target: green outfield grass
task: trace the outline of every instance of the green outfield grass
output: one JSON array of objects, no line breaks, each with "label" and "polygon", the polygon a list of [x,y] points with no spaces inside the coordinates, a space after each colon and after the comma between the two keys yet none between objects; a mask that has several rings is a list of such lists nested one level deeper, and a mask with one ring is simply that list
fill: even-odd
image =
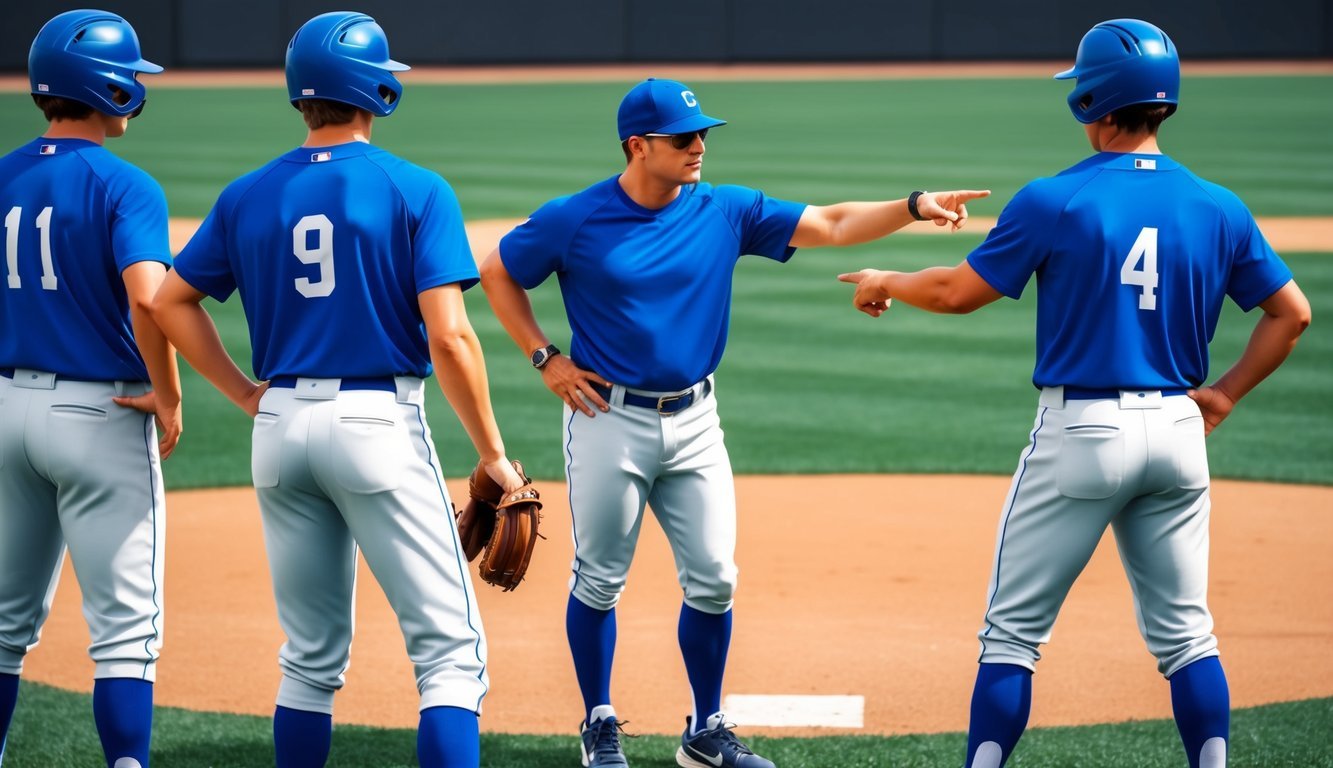
[{"label": "green outfield grass", "polygon": [[[1029,729],[1009,765],[1015,768],[1178,768],[1185,760],[1173,722],[1158,720],[1082,727]],[[267,718],[205,713],[159,706],[155,713],[152,761],[157,768],[245,768],[272,764],[271,721]],[[5,756],[5,768],[99,765],[102,755],[92,721],[90,697],[35,684],[24,684]],[[1333,766],[1327,735],[1333,731],[1333,699],[1316,699],[1234,711],[1229,755],[1231,768],[1272,768]],[[923,768],[961,764],[966,743],[963,734],[887,736],[841,736],[812,739],[753,737],[751,746],[785,768]],[[414,731],[339,725],[334,732],[330,768],[416,766]],[[564,736],[482,735],[482,765],[492,768],[554,768],[579,765],[577,739],[573,732]],[[677,739],[666,736],[643,736],[625,740],[627,756],[635,768],[671,768]]]},{"label": "green outfield grass", "polygon": [[[850,288],[833,282],[835,273],[865,266],[909,268],[959,261],[978,238],[961,234],[945,240],[900,236],[859,248],[802,252],[786,267],[745,258],[736,277],[732,340],[717,379],[729,444],[739,472],[1009,472],[1025,440],[1035,404],[1031,387],[1033,303],[1003,301],[970,318],[938,317],[899,307],[877,322],[849,310]],[[1086,141],[1064,105],[1065,85],[1039,79],[701,84],[706,110],[732,121],[710,135],[705,179],[756,186],[778,196],[815,203],[900,196],[912,188],[987,187],[996,195],[971,207],[977,215],[994,215],[1025,180],[1055,172],[1085,156]],[[376,142],[442,173],[456,185],[467,217],[523,216],[544,201],[620,170],[613,128],[622,83],[496,86],[411,86],[400,112],[376,123]],[[1229,77],[1189,79],[1184,90],[1185,107],[1164,128],[1163,145],[1197,172],[1234,188],[1260,215],[1333,215],[1333,77]],[[129,135],[112,146],[162,181],[175,215],[202,216],[227,181],[303,140],[302,124],[279,89],[157,89]],[[1333,304],[1333,261],[1326,256],[1285,253],[1314,304],[1316,321],[1289,364],[1252,396],[1210,442],[1217,476],[1333,483],[1333,405],[1325,395],[1333,375],[1333,333],[1326,319]],[[469,294],[468,307],[487,352],[497,413],[510,448],[541,478],[560,477],[559,408],[506,337],[477,289]],[[186,434],[166,473],[172,489],[248,483],[248,421],[190,371],[186,371]],[[446,471],[464,475],[476,457],[437,390],[429,408]],[[0,146],[15,145],[41,130],[40,116],[24,94],[0,94]],[[1238,354],[1255,319],[1228,308],[1214,345],[1214,377]],[[554,283],[534,293],[540,319],[559,344],[569,338]],[[246,334],[237,302],[213,309],[237,359],[248,362]]]},{"label": "green outfield grass", "polygon": [[[1030,385],[1034,321],[1031,290],[1023,302],[1003,301],[970,318],[937,317],[899,306],[878,322],[850,310],[850,288],[833,282],[836,273],[865,266],[911,268],[958,261],[979,239],[963,234],[945,239],[897,237],[863,248],[803,253],[787,266],[746,258],[737,272],[732,343],[717,379],[734,467],[741,472],[1010,472],[1029,430],[1036,400]],[[986,187],[996,196],[972,207],[977,215],[995,215],[1024,181],[1068,167],[1087,153],[1084,136],[1063,105],[1068,85],[1040,79],[699,84],[706,110],[732,122],[710,135],[706,180],[756,186],[774,195],[813,203],[898,197],[915,188]],[[620,171],[613,116],[627,84],[411,86],[400,113],[376,124],[376,143],[442,173],[456,186],[468,218],[523,216],[546,200]],[[1233,188],[1261,215],[1332,215],[1333,202],[1333,77],[1236,77],[1187,79],[1182,110],[1163,130],[1163,147],[1200,174]],[[203,216],[225,183],[302,141],[304,130],[280,89],[154,89],[147,113],[114,149],[161,180],[176,216]],[[1252,396],[1209,442],[1216,476],[1333,483],[1333,324],[1333,258],[1328,254],[1285,254],[1315,306],[1316,321],[1289,364]],[[560,477],[559,409],[474,290],[467,302],[487,352],[497,413],[511,451],[541,478]],[[169,488],[248,484],[248,420],[187,369],[184,440],[165,470]],[[1013,766],[1179,766],[1182,756],[1172,724],[1156,721],[1079,728],[1035,729],[1025,736]],[[1232,766],[1330,766],[1333,698],[1236,711],[1231,748]],[[87,697],[26,683],[10,740],[5,766],[93,765],[101,760]],[[272,764],[268,719],[158,709],[154,761],[157,766],[246,766]],[[934,766],[961,763],[963,737],[956,735],[753,740],[782,766]],[[414,736],[408,731],[338,727],[331,766],[414,765]],[[573,734],[566,737],[484,736],[485,765],[515,768],[577,764]],[[462,477],[476,458],[437,390],[429,414],[448,474]],[[26,95],[0,94],[0,147],[16,146],[44,127]],[[1239,353],[1255,320],[1228,306],[1213,347],[1215,375]],[[627,744],[634,766],[672,766],[672,738],[642,737]],[[248,343],[237,301],[213,309],[232,353],[248,363]],[[569,338],[554,285],[535,292],[538,315],[558,343]]]},{"label": "green outfield grass", "polygon": [[[782,266],[759,258],[743,259],[737,275],[731,345],[717,376],[723,422],[735,470],[742,473],[914,472],[1011,473],[1029,433],[1037,404],[1030,380],[1033,361],[1034,291],[1018,302],[1002,300],[970,317],[935,316],[902,305],[876,320],[851,310],[851,287],[835,281],[836,273],[866,266],[913,268],[958,260],[978,238],[962,235],[951,237],[905,237],[855,249],[811,251]],[[1317,483],[1333,483],[1333,404],[1327,396],[1333,374],[1333,325],[1315,323],[1286,365],[1250,396],[1209,442],[1215,476]],[[468,309],[486,350],[496,412],[511,455],[522,458],[536,477],[563,478],[559,405],[501,329],[479,289],[468,293]],[[224,486],[249,483],[249,420],[192,372],[186,371],[185,435],[166,467],[168,488]],[[457,420],[436,387],[428,395],[429,418],[447,475],[466,476],[476,458]],[[1316,318],[1333,316],[1333,256],[1289,253],[1288,259],[1313,303]],[[1212,348],[1217,372],[1240,354],[1255,320],[1228,305]],[[238,301],[209,306],[238,359],[248,360],[248,346]],[[537,314],[555,340],[569,338],[555,285],[534,293]]]}]

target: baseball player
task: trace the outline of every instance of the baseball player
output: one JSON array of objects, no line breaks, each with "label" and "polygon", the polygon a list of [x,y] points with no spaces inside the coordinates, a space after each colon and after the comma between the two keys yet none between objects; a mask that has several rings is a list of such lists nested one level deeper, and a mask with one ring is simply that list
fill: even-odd
[{"label": "baseball player", "polygon": [[[883,237],[918,218],[961,227],[967,217],[965,202],[989,193],[968,191],[921,194],[908,200],[811,206],[774,199],[750,188],[700,183],[707,132],[725,122],[702,113],[696,93],[677,81],[649,79],[633,87],[619,105],[618,128],[626,163],[624,172],[539,208],[528,221],[505,236],[482,266],[482,282],[498,317],[565,408],[563,438],[575,550],[566,628],[585,709],[581,730],[584,766],[625,766],[609,689],[616,630],[614,609],[623,590],[647,504],[651,505],[672,547],[684,596],[677,632],[694,702],[675,758],[680,766],[743,768],[772,767],[737,738],[721,710],[721,689],[732,624],[732,601],[737,581],[734,485],[718,417],[713,376],[726,342],[733,270],[740,255],[754,254],[785,262],[798,247],[857,244]],[[573,334],[569,356],[553,345],[536,322],[526,293],[556,274]]]},{"label": "baseball player", "polygon": [[[352,11],[319,14],[297,30],[287,50],[288,95],[310,129],[305,143],[229,185],[177,261],[154,302],[155,313],[186,359],[232,401],[254,417],[252,462],[280,624],[287,638],[278,655],[282,674],[274,720],[276,763],[280,766],[323,766],[329,753],[334,695],[343,685],[353,630],[353,598],[357,551],[361,551],[398,617],[420,690],[419,759],[423,766],[478,766],[478,715],[488,684],[485,637],[424,411],[424,380],[436,366],[441,386],[477,449],[488,474],[508,491],[523,485],[508,460],[493,416],[481,348],[465,314],[462,292],[478,280],[456,196],[444,179],[368,143],[374,119],[394,113],[403,90],[394,73],[409,68],[391,59],[385,32],[371,17]],[[258,385],[239,370],[222,347],[211,319],[199,304],[205,295],[224,301],[238,291],[248,320]]]},{"label": "baseball player", "polygon": [[[171,454],[181,431],[181,392],[174,353],[148,310],[170,262],[165,194],[150,176],[102,148],[106,139],[122,136],[145,103],[145,88],[136,75],[163,71],[143,58],[136,32],[122,16],[98,10],[76,10],[55,16],[36,34],[29,55],[30,92],[50,124],[42,136],[0,158],[0,211],[4,228],[5,284],[0,287],[0,760],[16,700],[25,654],[37,644],[68,548],[80,586],[94,664],[94,716],[108,767],[148,766],[155,665],[161,644],[164,505],[160,460]],[[163,432],[155,435],[154,414]]]},{"label": "baseball player", "polygon": [[[1193,174],[1158,149],[1158,128],[1178,106],[1179,62],[1175,46],[1162,30],[1142,20],[1122,19],[1098,23],[1081,40],[1074,67],[1054,77],[1077,80],[1067,102],[1097,153],[1055,176],[1028,183],[1009,204],[987,239],[959,265],[907,274],[867,270],[839,278],[856,284],[855,307],[877,318],[894,299],[935,312],[969,313],[1004,296],[1018,299],[1033,273],[1037,276],[1037,358],[1033,382],[1041,391],[1035,422],[1002,510],[980,644],[980,666],[972,699],[967,766],[993,768],[1007,761],[1025,727],[1030,707],[1032,671],[1068,591],[1110,524],[1131,584],[1140,631],[1170,686],[1175,718],[1191,768],[1223,766],[1226,758],[1230,701],[1207,603],[1209,483],[1205,436],[1223,421],[1238,401],[1281,364],[1310,320],[1310,307],[1288,269],[1264,239],[1247,209],[1234,194]],[[1263,313],[1241,358],[1208,387],[1208,346],[1226,296],[1246,311],[1259,307]]]}]

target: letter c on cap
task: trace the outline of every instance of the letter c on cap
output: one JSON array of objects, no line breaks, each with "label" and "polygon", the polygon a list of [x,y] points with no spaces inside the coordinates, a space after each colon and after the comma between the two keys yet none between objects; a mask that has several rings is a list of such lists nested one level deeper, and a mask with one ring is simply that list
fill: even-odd
[{"label": "letter c on cap", "polygon": [[697,101],[692,91],[686,90],[681,92],[681,97],[687,106],[692,108],[697,106]]}]

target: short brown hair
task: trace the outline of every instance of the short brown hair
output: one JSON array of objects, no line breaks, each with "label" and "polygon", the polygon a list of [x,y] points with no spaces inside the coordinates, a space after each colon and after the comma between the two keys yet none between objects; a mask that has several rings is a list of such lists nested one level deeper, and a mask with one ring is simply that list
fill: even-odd
[{"label": "short brown hair", "polygon": [[1174,113],[1177,105],[1162,103],[1139,103],[1126,106],[1112,112],[1112,123],[1126,133],[1134,133],[1147,132],[1151,134],[1157,133],[1163,121]]},{"label": "short brown hair", "polygon": [[41,110],[48,121],[77,120],[83,120],[92,116],[96,110],[91,106],[79,101],[56,96],[33,94],[32,98],[37,107]]},{"label": "short brown hair", "polygon": [[313,130],[321,128],[327,125],[341,125],[351,122],[361,110],[357,107],[345,103],[322,99],[304,99],[294,102],[300,111],[309,129]]}]

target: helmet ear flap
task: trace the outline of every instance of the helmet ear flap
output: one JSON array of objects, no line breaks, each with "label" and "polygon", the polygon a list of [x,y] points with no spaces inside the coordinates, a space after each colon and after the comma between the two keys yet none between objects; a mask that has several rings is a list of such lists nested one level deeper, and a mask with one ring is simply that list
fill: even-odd
[{"label": "helmet ear flap", "polygon": [[76,10],[59,14],[46,23],[35,38],[29,52],[28,67],[32,94],[43,96],[55,96],[85,104],[101,112],[118,116],[130,116],[141,108],[146,89],[137,80],[137,73],[160,73],[163,68],[143,58],[137,34],[125,19],[113,13],[95,10]]},{"label": "helmet ear flap", "polygon": [[287,48],[286,73],[290,101],[320,99],[344,103],[383,117],[392,113],[401,99],[403,89],[393,73],[409,67],[390,59],[388,40],[384,30],[368,15],[352,12],[331,12],[314,17],[297,30]]},{"label": "helmet ear flap", "polygon": [[1057,80],[1074,78],[1078,81],[1067,99],[1071,111],[1080,122],[1091,123],[1111,112],[1132,104],[1157,103],[1174,106],[1178,104],[1180,68],[1176,47],[1163,30],[1147,22],[1135,19],[1117,19],[1099,23],[1086,33],[1079,44],[1074,67],[1056,75]]}]

